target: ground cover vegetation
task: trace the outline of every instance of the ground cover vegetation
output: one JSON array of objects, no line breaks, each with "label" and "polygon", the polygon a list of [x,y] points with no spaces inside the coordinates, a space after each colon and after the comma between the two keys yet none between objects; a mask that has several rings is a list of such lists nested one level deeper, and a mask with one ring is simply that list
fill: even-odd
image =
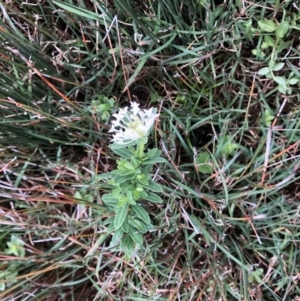
[{"label": "ground cover vegetation", "polygon": [[[300,6],[297,1],[263,0],[259,1],[233,0],[216,1],[200,0],[103,0],[34,1],[9,0],[0,2],[0,248],[0,300],[135,300],[181,300],[299,300],[300,296],[299,166],[300,120],[299,116]],[[115,133],[110,126],[118,124],[125,107],[132,108],[133,115],[124,120],[133,137],[142,137],[136,145],[112,146]],[[154,122],[145,126],[147,117]]]}]

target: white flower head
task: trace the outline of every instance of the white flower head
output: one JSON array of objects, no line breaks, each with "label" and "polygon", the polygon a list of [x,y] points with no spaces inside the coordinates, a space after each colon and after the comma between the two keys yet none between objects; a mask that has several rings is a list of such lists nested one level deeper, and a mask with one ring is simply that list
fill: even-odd
[{"label": "white flower head", "polygon": [[112,126],[109,132],[115,132],[112,141],[120,145],[125,145],[133,142],[138,140],[142,138],[147,138],[148,135],[155,121],[159,114],[156,114],[156,110],[152,108],[148,110],[143,110],[139,108],[139,104],[135,102],[131,102],[131,108],[129,111],[127,107],[119,110],[117,114],[112,115],[117,119],[112,122]]}]

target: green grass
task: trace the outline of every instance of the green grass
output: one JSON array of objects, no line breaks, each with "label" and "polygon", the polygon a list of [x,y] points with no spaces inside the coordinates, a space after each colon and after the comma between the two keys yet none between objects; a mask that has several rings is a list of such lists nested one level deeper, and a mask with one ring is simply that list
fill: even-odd
[{"label": "green grass", "polygon": [[[299,220],[299,151],[300,137],[299,84],[289,84],[284,94],[279,88],[278,77],[298,79],[300,13],[297,1],[193,1],[160,0],[150,1],[40,1],[34,5],[18,0],[6,4],[1,2],[0,39],[0,240],[1,245],[0,300],[164,300],[168,301],[213,300],[296,300],[300,299],[299,276],[300,241]],[[152,134],[149,146],[161,149],[167,162],[156,166],[152,173],[164,188],[162,205],[143,203],[156,228],[144,235],[144,245],[127,261],[122,252],[113,251],[108,247],[112,236],[108,233],[106,221],[113,214],[102,204],[101,197],[110,187],[97,176],[115,168],[116,155],[108,148],[111,136],[108,132],[110,125],[92,106],[112,98],[116,107],[107,109],[110,114],[136,100],[144,108],[157,107],[161,114]],[[288,32],[278,40],[278,31],[266,32],[258,25],[261,20],[273,20],[276,25],[284,21],[289,23]],[[270,65],[271,60],[285,65],[271,78],[260,75],[259,70]],[[277,42],[274,47],[262,48],[267,36]],[[206,153],[209,159],[199,163],[200,153]]]}]

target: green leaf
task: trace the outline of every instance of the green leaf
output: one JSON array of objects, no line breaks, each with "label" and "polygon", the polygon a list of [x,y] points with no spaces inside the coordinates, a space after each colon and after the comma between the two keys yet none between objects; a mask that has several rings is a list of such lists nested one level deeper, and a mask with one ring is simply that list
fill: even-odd
[{"label": "green leaf", "polygon": [[108,218],[103,221],[103,225],[108,225],[114,222],[114,216],[109,218]]},{"label": "green leaf", "polygon": [[145,158],[148,159],[149,159],[155,156],[155,157],[159,157],[160,156],[162,152],[156,148],[150,150],[145,154]]},{"label": "green leaf", "polygon": [[207,163],[208,159],[209,161],[210,155],[208,152],[199,152],[201,153],[197,154],[195,160],[196,158],[196,163],[198,164]]},{"label": "green leaf", "polygon": [[76,191],[74,195],[74,198],[81,200],[82,200],[82,196],[80,192],[78,191]]},{"label": "green leaf", "polygon": [[138,190],[134,190],[133,194],[134,200],[138,200],[140,197],[140,192]]},{"label": "green leaf", "polygon": [[133,252],[135,247],[135,243],[130,236],[128,236],[123,239],[122,240],[120,246],[124,253],[127,253],[125,254],[131,256]]},{"label": "green leaf", "polygon": [[118,187],[114,188],[111,192],[110,195],[112,198],[116,198],[119,199],[120,195],[122,192],[122,188]]},{"label": "green leaf", "polygon": [[273,116],[272,112],[270,112],[267,108],[264,113],[264,119],[263,117],[260,121],[266,125],[266,126],[270,126],[272,122],[272,121],[275,117]]},{"label": "green leaf", "polygon": [[206,174],[207,173],[212,173],[213,171],[213,170],[212,166],[208,163],[207,163],[210,157],[210,154],[206,152],[200,152],[200,153],[196,155],[195,159],[197,166],[198,170],[202,173]]},{"label": "green leaf", "polygon": [[155,181],[150,180],[149,182],[149,186],[146,186],[147,189],[157,192],[163,192],[163,189],[161,185],[157,183],[153,182]]},{"label": "green leaf", "polygon": [[106,206],[113,208],[117,206],[118,202],[118,199],[111,196],[111,194],[105,194],[102,196],[102,200]]},{"label": "green leaf", "polygon": [[261,68],[258,72],[258,74],[263,76],[269,73],[270,71],[269,67],[263,67],[265,68]]},{"label": "green leaf", "polygon": [[134,193],[135,193],[135,191],[127,189],[126,191],[127,201],[130,205],[136,205]]},{"label": "green leaf", "polygon": [[252,54],[257,56],[258,58],[263,59],[265,57],[265,53],[259,49],[253,49],[252,52]]},{"label": "green leaf", "polygon": [[126,159],[130,159],[133,155],[133,154],[128,148],[124,147],[125,148],[111,148],[113,151],[115,153],[121,157]]},{"label": "green leaf", "polygon": [[110,179],[112,175],[111,174],[110,172],[105,172],[107,173],[103,173],[99,175],[97,175],[97,179],[98,181],[101,180],[105,180],[103,179],[107,180]]},{"label": "green leaf", "polygon": [[140,165],[141,164],[140,160],[137,160],[133,155],[131,158],[131,162],[134,167],[134,169],[138,169],[138,168]]},{"label": "green leaf", "polygon": [[128,200],[128,198],[124,196],[122,196],[118,199],[120,200],[118,201],[116,210],[120,210],[117,208],[120,208],[124,206],[125,204],[129,203]]},{"label": "green leaf", "polygon": [[154,157],[154,158],[147,160],[144,161],[143,164],[144,165],[161,163],[165,163],[166,161],[166,159],[162,157]]},{"label": "green leaf", "polygon": [[292,79],[288,79],[290,80],[288,81],[290,85],[294,85],[298,83],[299,81],[299,79],[295,78],[290,78]]},{"label": "green leaf", "polygon": [[8,250],[7,248],[5,254],[12,254],[18,257],[24,257],[25,255],[25,250],[23,246],[23,241],[16,236],[14,235],[11,236],[11,241],[9,242],[7,242]]},{"label": "green leaf", "polygon": [[225,141],[228,141],[223,145],[222,152],[225,155],[233,155],[235,153],[236,149],[238,149],[240,147],[239,144],[235,143],[233,143],[231,138],[230,136],[226,136],[225,139]]},{"label": "green leaf", "polygon": [[262,281],[263,272],[264,272],[262,268],[258,269],[254,271],[252,271],[249,275],[249,281],[250,283],[256,281],[257,283],[261,283]]},{"label": "green leaf", "polygon": [[144,198],[148,196],[148,192],[147,194],[144,190],[142,191],[140,191],[140,197]]},{"label": "green leaf", "polygon": [[266,35],[264,38],[264,42],[270,47],[275,47],[275,42],[274,41],[270,36]]},{"label": "green leaf", "polygon": [[284,77],[280,77],[276,76],[272,79],[274,79],[274,81],[280,85],[285,86],[287,85],[287,82],[285,78]]},{"label": "green leaf", "polygon": [[114,226],[114,223],[111,223],[106,230],[106,232],[110,234],[111,233],[115,232],[116,230]]},{"label": "green leaf", "polygon": [[198,169],[201,173],[206,174],[211,174],[213,171],[213,167],[209,164],[202,164],[198,166]]},{"label": "green leaf", "polygon": [[129,233],[129,234],[133,241],[137,243],[138,245],[142,245],[143,243],[143,238],[141,234],[137,232],[132,232],[134,233]]},{"label": "green leaf", "polygon": [[109,146],[113,151],[117,149],[123,149],[124,147],[128,147],[136,145],[136,141],[132,141],[134,142],[130,142],[125,144],[119,145],[121,144],[114,143]]},{"label": "green leaf", "polygon": [[131,208],[133,211],[137,216],[139,218],[144,222],[148,224],[151,224],[150,216],[149,215],[145,209],[141,206],[139,205],[135,205],[137,206],[132,206]]},{"label": "green leaf", "polygon": [[277,26],[274,21],[270,20],[261,20],[257,22],[259,23],[258,24],[261,29],[267,32],[274,32],[276,30]]},{"label": "green leaf", "polygon": [[293,40],[289,40],[291,41],[282,42],[277,49],[277,52],[278,54],[282,51],[287,48],[291,45]]},{"label": "green leaf", "polygon": [[270,70],[273,70],[274,64],[275,66],[275,62],[272,58],[269,62],[268,66]]},{"label": "green leaf", "polygon": [[127,175],[117,175],[114,179],[114,183],[117,184],[115,185],[120,184],[129,180],[132,179],[133,175],[131,174]]},{"label": "green leaf", "polygon": [[285,85],[278,85],[278,91],[283,94],[286,94],[287,90],[287,86]]},{"label": "green leaf", "polygon": [[122,230],[126,233],[130,232],[129,231],[129,227],[128,218],[126,218],[122,226]]},{"label": "green leaf", "polygon": [[141,179],[137,179],[137,182],[143,185],[143,186],[147,186],[148,188],[149,184],[149,181],[145,178],[139,178]]},{"label": "green leaf", "polygon": [[124,162],[123,166],[127,169],[131,170],[135,170],[136,169],[134,165],[130,162],[126,161],[127,162]]},{"label": "green leaf", "polygon": [[122,166],[121,169],[119,165],[118,168],[118,170],[117,170],[112,171],[112,173],[115,171],[116,171],[116,174],[120,176],[126,176],[130,175],[133,176],[136,172],[136,170],[126,169],[122,169]]},{"label": "green leaf", "polygon": [[127,216],[129,204],[127,202],[125,205],[119,208],[117,212],[115,217],[114,224],[115,229],[120,229],[123,224]]},{"label": "green leaf", "polygon": [[285,63],[277,63],[279,64],[275,64],[272,69],[274,71],[280,71],[285,65]]},{"label": "green leaf", "polygon": [[111,246],[115,246],[115,245],[119,244],[124,234],[123,229],[121,228],[117,230],[116,230],[112,237],[111,243],[110,244]]},{"label": "green leaf", "polygon": [[161,203],[159,204],[163,203],[163,200],[157,195],[153,193],[149,192],[148,196],[144,198],[147,200],[155,203]]},{"label": "green leaf", "polygon": [[278,25],[280,26],[277,26],[276,30],[276,34],[275,32],[277,38],[280,39],[284,38],[289,30],[289,23],[286,21],[283,22]]},{"label": "green leaf", "polygon": [[140,221],[137,217],[130,217],[128,220],[129,225],[135,228],[140,232],[142,233],[146,233],[148,231],[147,226],[144,222]]}]

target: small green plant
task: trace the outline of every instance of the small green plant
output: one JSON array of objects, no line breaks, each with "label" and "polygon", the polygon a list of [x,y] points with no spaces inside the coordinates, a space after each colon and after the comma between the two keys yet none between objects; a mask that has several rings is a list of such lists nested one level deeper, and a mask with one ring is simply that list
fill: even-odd
[{"label": "small green plant", "polygon": [[211,174],[213,171],[213,167],[211,163],[209,162],[210,156],[211,155],[207,152],[200,152],[200,153],[195,155],[194,158],[194,163],[198,171],[204,174]]},{"label": "small green plant", "polygon": [[[272,20],[262,20],[258,21],[258,25],[262,32],[266,33],[264,40],[260,48],[254,49],[253,48],[252,53],[261,59],[265,58],[267,49],[272,49],[271,55],[268,58],[268,66],[262,68],[258,71],[258,75],[265,76],[269,79],[273,79],[278,85],[278,91],[284,94],[292,94],[291,86],[296,85],[299,81],[294,72],[289,72],[288,76],[279,76],[274,73],[280,71],[285,67],[285,62],[278,62],[278,55],[285,49],[291,45],[293,39],[286,41],[284,39],[288,34],[291,28],[300,29],[295,26],[295,20],[292,20],[283,16],[283,19],[281,23],[276,23]],[[275,32],[275,39],[270,35]]]},{"label": "small green plant", "polygon": [[112,151],[117,154],[120,158],[117,162],[117,168],[111,172],[100,175],[98,179],[105,180],[111,187],[111,191],[101,196],[103,203],[114,213],[112,217],[108,218],[105,222],[108,227],[108,231],[113,234],[110,246],[115,249],[123,251],[128,259],[132,257],[134,250],[143,244],[143,234],[152,229],[153,227],[149,214],[142,205],[142,201],[148,201],[156,203],[162,203],[163,201],[157,193],[163,192],[162,186],[153,181],[151,174],[154,164],[166,162],[161,156],[161,151],[155,148],[145,151],[145,146],[151,129],[157,116],[152,108],[144,111],[140,109],[138,103],[132,102],[130,112],[127,107],[120,109],[119,113],[112,115],[117,119],[112,122],[112,127],[110,132],[115,132],[111,146]]},{"label": "small green plant", "polygon": [[257,268],[259,269],[251,270],[248,277],[249,281],[250,284],[255,283],[255,282],[260,284],[261,282],[262,284],[262,279],[264,274],[264,270],[261,268]]},{"label": "small green plant", "polygon": [[226,156],[235,154],[236,152],[236,150],[240,148],[240,145],[236,143],[233,142],[231,137],[228,134],[226,137],[225,135],[223,146],[222,144],[222,149],[221,153]]},{"label": "small green plant", "polygon": [[[0,291],[4,291],[6,287],[14,283],[16,278],[18,274],[16,271],[16,263],[13,261],[2,261],[0,267],[0,281],[4,281],[0,283]],[[9,242],[7,242],[7,247],[9,247],[4,250],[4,254],[11,255],[13,255],[17,257],[24,257],[25,255],[25,250],[23,246],[24,244],[22,240],[16,236],[12,235]]]},{"label": "small green plant", "polygon": [[274,116],[270,110],[266,109],[264,112],[263,116],[260,120],[260,122],[269,127],[272,123],[272,119],[273,121],[275,117]]},{"label": "small green plant", "polygon": [[14,255],[18,257],[24,257],[25,255],[25,250],[23,246],[23,241],[16,236],[14,235],[11,236],[11,241],[6,243],[8,247],[5,251],[6,254],[10,254]]},{"label": "small green plant", "polygon": [[115,100],[112,98],[107,98],[107,97],[103,95],[99,95],[97,100],[92,100],[92,104],[88,107],[88,110],[90,113],[98,115],[101,121],[104,122],[108,122],[112,112],[113,112],[115,105]]}]

